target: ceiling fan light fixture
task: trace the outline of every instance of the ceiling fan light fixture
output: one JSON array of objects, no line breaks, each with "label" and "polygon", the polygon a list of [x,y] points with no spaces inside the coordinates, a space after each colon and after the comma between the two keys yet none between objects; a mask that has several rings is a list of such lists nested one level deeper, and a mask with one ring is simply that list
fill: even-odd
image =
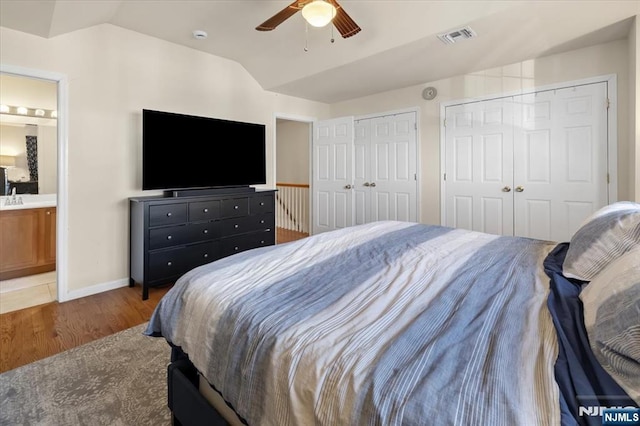
[{"label": "ceiling fan light fixture", "polygon": [[305,20],[311,25],[315,27],[324,27],[330,23],[336,15],[336,8],[331,4],[323,0],[313,0],[303,7],[301,12]]}]

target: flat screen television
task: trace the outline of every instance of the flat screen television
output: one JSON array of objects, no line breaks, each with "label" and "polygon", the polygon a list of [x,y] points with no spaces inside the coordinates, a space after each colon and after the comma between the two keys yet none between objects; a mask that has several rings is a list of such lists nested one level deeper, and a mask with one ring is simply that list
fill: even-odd
[{"label": "flat screen television", "polygon": [[251,185],[266,184],[265,125],[261,124],[182,114],[155,110],[142,109],[142,130],[143,146],[142,150],[143,190],[165,190],[169,191],[231,187],[247,187]]}]

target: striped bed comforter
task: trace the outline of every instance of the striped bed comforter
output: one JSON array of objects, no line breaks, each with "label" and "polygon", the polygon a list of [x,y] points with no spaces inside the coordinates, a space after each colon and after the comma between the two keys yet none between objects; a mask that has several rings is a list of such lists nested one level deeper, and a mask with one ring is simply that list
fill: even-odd
[{"label": "striped bed comforter", "polygon": [[158,305],[144,334],[163,337],[189,355],[191,362],[249,425],[462,425],[560,425],[559,393],[553,376],[557,349],[556,333],[546,305],[549,283],[541,264],[556,243],[513,237],[504,237],[444,227],[393,221],[382,221],[320,234],[302,240],[240,253],[194,269],[180,279]]}]

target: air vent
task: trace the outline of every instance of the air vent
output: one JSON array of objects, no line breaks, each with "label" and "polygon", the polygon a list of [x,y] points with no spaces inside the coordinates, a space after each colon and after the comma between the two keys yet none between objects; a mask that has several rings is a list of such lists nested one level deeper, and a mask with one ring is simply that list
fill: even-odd
[{"label": "air vent", "polygon": [[472,38],[477,36],[475,32],[469,27],[464,27],[459,29],[451,31],[450,32],[438,35],[438,37],[443,43],[448,44],[452,44],[460,41],[466,39]]}]

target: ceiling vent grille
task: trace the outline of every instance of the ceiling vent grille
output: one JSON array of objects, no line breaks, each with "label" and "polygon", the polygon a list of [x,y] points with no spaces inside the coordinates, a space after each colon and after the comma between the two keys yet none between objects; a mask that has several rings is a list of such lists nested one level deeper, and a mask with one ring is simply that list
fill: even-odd
[{"label": "ceiling vent grille", "polygon": [[467,39],[472,38],[477,36],[475,32],[471,28],[467,26],[456,30],[450,31],[450,32],[438,35],[438,37],[443,43],[447,44],[451,44]]}]

